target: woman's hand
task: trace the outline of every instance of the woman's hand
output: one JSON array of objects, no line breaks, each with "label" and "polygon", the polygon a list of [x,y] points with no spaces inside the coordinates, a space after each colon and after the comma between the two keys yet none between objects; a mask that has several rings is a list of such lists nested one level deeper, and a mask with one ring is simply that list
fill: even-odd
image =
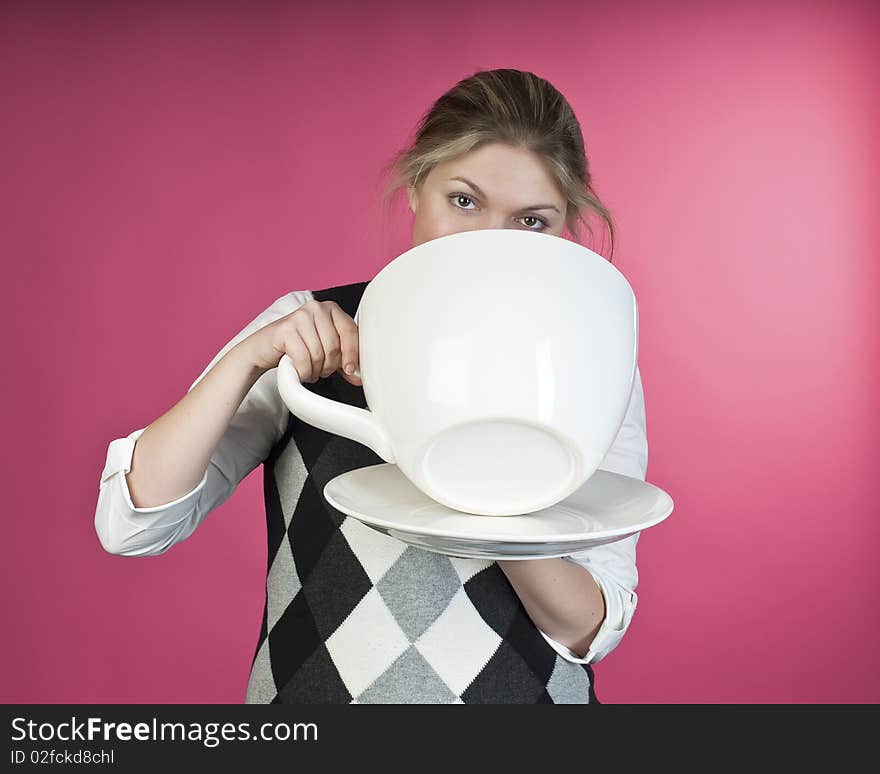
[{"label": "woman's hand", "polygon": [[302,383],[313,383],[340,370],[341,375],[351,384],[361,386],[361,381],[353,372],[359,365],[358,327],[354,321],[336,302],[310,300],[291,313],[260,329],[241,342],[241,346],[247,351],[254,366],[264,371],[277,367],[283,354],[289,355]]}]

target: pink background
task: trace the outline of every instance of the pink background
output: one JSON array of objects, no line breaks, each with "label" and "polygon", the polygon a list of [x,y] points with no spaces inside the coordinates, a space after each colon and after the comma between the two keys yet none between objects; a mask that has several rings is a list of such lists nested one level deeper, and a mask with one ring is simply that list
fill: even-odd
[{"label": "pink background", "polygon": [[146,425],[174,404],[219,348],[261,310],[287,291],[366,280],[409,245],[409,222],[401,208],[384,218],[377,202],[380,169],[437,95],[479,68],[518,67],[546,77],[570,99],[583,127],[597,188],[621,227],[615,262],[636,289],[641,315],[640,364],[646,395],[650,452],[648,478],[676,500],[673,516],[641,536],[639,608],[622,644],[596,667],[598,696],[604,702],[875,702],[880,700],[877,443],[880,241],[877,226],[880,14],[872,3],[488,2],[468,5],[326,1],[321,3],[11,3],[3,4],[0,59],[5,105],[2,126],[5,403],[2,675],[0,697],[5,702],[241,702],[261,619],[266,556],[260,468],[186,541],[158,558],[130,559],[103,553],[92,523],[108,441]]}]

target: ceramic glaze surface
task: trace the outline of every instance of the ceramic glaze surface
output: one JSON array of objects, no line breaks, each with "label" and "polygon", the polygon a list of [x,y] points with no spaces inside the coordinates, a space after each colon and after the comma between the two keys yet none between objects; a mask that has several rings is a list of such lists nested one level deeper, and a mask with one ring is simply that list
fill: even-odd
[{"label": "ceramic glaze surface", "polygon": [[346,472],[329,481],[324,489],[325,498],[337,509],[375,529],[410,544],[430,551],[464,557],[491,559],[530,559],[559,557],[592,547],[616,541],[660,523],[672,513],[673,501],[666,491],[639,479],[599,469],[575,492],[561,502],[531,514],[499,517],[459,512],[437,503],[415,487],[396,465],[385,463]]},{"label": "ceramic glaze surface", "polygon": [[359,326],[360,372],[369,412],[317,397],[301,386],[288,356],[279,365],[279,391],[293,413],[314,425],[367,444],[386,461],[395,463],[417,488],[448,508],[487,515],[527,514],[563,500],[585,482],[598,467],[620,430],[632,390],[637,362],[638,320],[636,300],[628,281],[607,259],[572,241],[550,235],[506,229],[484,229],[448,235],[411,248],[383,268],[365,289],[355,319]]}]

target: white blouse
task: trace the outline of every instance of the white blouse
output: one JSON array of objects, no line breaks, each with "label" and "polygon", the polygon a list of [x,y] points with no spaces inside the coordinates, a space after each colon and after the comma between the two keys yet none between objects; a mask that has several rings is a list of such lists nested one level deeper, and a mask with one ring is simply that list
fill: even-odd
[{"label": "white blouse", "polygon": [[[145,427],[110,442],[101,476],[94,525],[104,550],[121,556],[157,556],[190,536],[210,512],[229,498],[240,481],[265,460],[288,426],[289,410],[278,392],[275,368],[261,375],[240,405],[212,455],[204,477],[193,490],[170,503],[144,508],[134,507],[127,484],[135,443]],[[589,570],[602,590],[606,608],[606,616],[584,659],[542,632],[545,639],[564,659],[577,663],[596,663],[619,644],[629,625],[637,604],[636,534],[621,540],[585,550],[565,557]],[[599,468],[645,480],[648,458],[644,396],[638,367],[632,395],[621,430]],[[262,327],[290,313],[314,296],[306,289],[285,294],[261,313],[219,351],[189,388],[190,391],[231,348]]]}]

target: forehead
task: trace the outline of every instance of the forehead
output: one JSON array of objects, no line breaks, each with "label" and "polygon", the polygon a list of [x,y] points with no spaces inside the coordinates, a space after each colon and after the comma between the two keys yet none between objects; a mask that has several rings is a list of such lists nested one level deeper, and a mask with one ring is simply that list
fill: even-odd
[{"label": "forehead", "polygon": [[548,170],[544,161],[536,154],[529,150],[492,142],[468,153],[437,165],[428,177],[434,184],[446,185],[451,177],[463,177],[476,184],[489,199],[505,200],[540,197],[541,201],[562,202],[563,198]]}]

